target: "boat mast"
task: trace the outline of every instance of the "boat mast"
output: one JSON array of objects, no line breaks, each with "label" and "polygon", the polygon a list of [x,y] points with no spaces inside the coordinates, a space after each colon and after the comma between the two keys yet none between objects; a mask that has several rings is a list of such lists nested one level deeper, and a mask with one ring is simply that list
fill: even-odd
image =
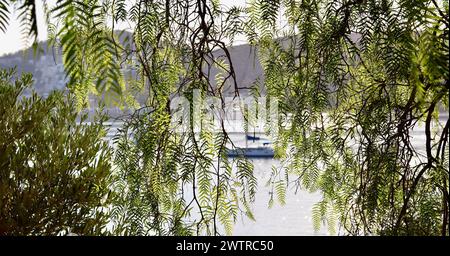
[{"label": "boat mast", "polygon": [[245,130],[245,148],[248,148],[248,131],[249,123],[247,120],[247,128]]}]

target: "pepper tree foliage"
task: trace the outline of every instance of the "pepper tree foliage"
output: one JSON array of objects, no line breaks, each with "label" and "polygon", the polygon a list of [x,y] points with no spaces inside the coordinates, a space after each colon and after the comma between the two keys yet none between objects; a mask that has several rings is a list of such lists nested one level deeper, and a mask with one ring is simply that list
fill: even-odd
[{"label": "pepper tree foliage", "polygon": [[[79,110],[87,107],[89,94],[103,95],[105,100],[111,100],[120,106],[138,108],[138,111],[125,120],[126,124],[115,140],[117,148],[115,164],[117,168],[115,188],[121,195],[112,209],[114,228],[118,234],[218,234],[224,231],[229,234],[240,210],[252,219],[249,203],[254,200],[256,185],[252,164],[246,159],[238,158],[231,161],[227,159],[225,147],[230,140],[225,131],[216,133],[209,122],[204,122],[201,133],[195,133],[193,129],[182,134],[174,133],[170,126],[171,109],[170,100],[175,93],[186,96],[193,104],[193,90],[198,89],[203,97],[218,96],[224,107],[223,89],[231,84],[238,98],[239,93],[230,56],[223,39],[231,40],[239,25],[238,9],[223,10],[217,1],[131,1],[127,1],[58,0],[55,6],[49,7],[44,3],[50,41],[55,51],[61,50],[70,93],[77,98],[76,104]],[[24,26],[25,35],[37,38],[36,13],[36,1],[2,1],[0,3],[0,27],[4,32],[9,21],[9,14],[15,7],[24,11],[20,18]],[[129,22],[133,24],[131,37],[124,37],[116,32],[114,28],[118,22]],[[209,75],[213,68],[219,71],[213,86]],[[210,120],[201,110],[198,118]],[[142,107],[137,100],[143,96],[146,100]],[[220,49],[224,53],[221,57],[212,54]],[[190,190],[192,195],[185,196],[185,190]]]},{"label": "pepper tree foliage", "polygon": [[[171,115],[177,109],[171,109],[170,101],[175,94],[187,97],[192,105],[194,88],[199,90],[202,99],[208,96],[217,96],[224,107],[223,89],[230,86],[238,98],[239,92],[232,64],[224,39],[229,43],[239,28],[239,9],[223,9],[217,1],[129,1],[61,0],[51,7],[45,5],[50,41],[57,52],[61,49],[70,92],[76,96],[78,109],[87,108],[89,94],[103,95],[105,100],[112,101],[122,107],[130,107],[138,110],[126,118],[124,127],[117,135],[114,141],[116,149],[115,160],[116,172],[114,189],[120,194],[111,210],[114,229],[117,234],[218,234],[225,233],[230,234],[240,211],[253,219],[250,207],[256,193],[256,183],[251,162],[243,158],[227,159],[225,146],[231,141],[225,131],[216,133],[209,117],[203,110],[198,113],[199,120],[206,120],[200,133],[196,133],[193,126],[183,133],[175,133],[171,126]],[[35,1],[1,1],[1,26],[8,22],[6,14],[15,6],[26,8],[35,5]],[[131,23],[132,37],[115,32],[115,26],[122,22]],[[22,19],[24,23],[35,23],[36,17],[34,8]],[[29,27],[30,34],[37,35],[37,27]],[[218,71],[213,80],[210,76],[212,70]],[[219,49],[224,53],[220,56],[214,55]],[[195,113],[189,113],[192,120]],[[144,103],[137,101],[144,98]],[[220,126],[224,127],[223,119]]]},{"label": "pepper tree foliage", "polygon": [[[220,106],[224,107],[223,89],[232,87],[237,98],[240,93],[234,78],[235,74],[224,39],[233,36],[238,20],[236,9],[225,10],[215,1],[200,0],[196,1],[134,1],[129,8],[119,3],[112,7],[115,20],[128,20],[136,24],[132,36],[122,48],[125,60],[131,66],[126,83],[132,85],[128,91],[133,95],[146,95],[145,103],[125,121],[125,125],[115,138],[117,149],[115,161],[118,167],[117,187],[123,194],[113,211],[116,222],[116,232],[126,234],[184,235],[198,234],[231,234],[233,225],[240,212],[253,218],[250,206],[255,197],[256,183],[251,162],[245,158],[227,159],[226,145],[231,142],[224,128],[224,119],[219,120],[222,131],[216,132],[211,119],[205,111],[194,111],[194,103],[201,104],[206,96],[214,96],[221,101]],[[186,114],[189,120],[210,120],[203,123],[201,131],[196,133],[194,124],[182,132],[176,132],[171,122],[172,114],[182,110],[170,103],[175,94],[185,96],[188,100],[191,111]],[[212,70],[218,71],[215,78],[209,77]],[[200,97],[196,99],[194,90],[199,91]],[[218,57],[216,51],[224,52]]]},{"label": "pepper tree foliage", "polygon": [[[272,0],[251,0],[246,8],[223,8],[216,0],[177,1],[59,0],[56,8],[47,11],[60,21],[48,27],[54,44],[62,47],[65,67],[69,78],[69,88],[79,96],[81,107],[85,106],[87,93],[114,92],[117,103],[138,108],[126,121],[126,125],[116,138],[117,186],[123,196],[112,209],[118,234],[219,234],[219,222],[229,232],[240,208],[251,218],[249,204],[254,198],[256,184],[250,163],[244,159],[228,160],[224,153],[224,147],[229,141],[226,131],[216,134],[206,128],[197,136],[192,129],[183,133],[174,133],[169,124],[172,111],[170,100],[174,93],[186,96],[192,105],[194,100],[193,89],[200,89],[202,96],[215,95],[222,99],[224,87],[230,84],[238,98],[240,86],[235,83],[234,71],[225,42],[232,42],[236,34],[245,34],[250,43],[258,47],[258,55],[264,70],[264,84],[269,97],[278,97],[280,118],[279,136],[275,140],[276,156],[282,160],[282,169],[274,168],[269,182],[280,202],[284,203],[286,188],[289,184],[322,193],[324,199],[313,207],[313,217],[316,229],[324,222],[333,233],[338,229],[348,234],[423,235],[440,234],[445,235],[449,233],[448,147],[449,121],[437,122],[443,109],[448,109],[449,100],[448,63],[448,2],[433,0]],[[426,142],[424,151],[413,143],[411,130],[424,125]],[[115,25],[121,22],[131,23],[132,37],[124,39],[114,32]],[[0,2],[0,26],[7,23],[8,1]],[[221,71],[214,84],[209,74],[213,68]],[[23,1],[23,6],[28,6],[33,20],[33,1]],[[142,107],[135,99],[143,94],[146,99]],[[224,54],[219,58],[212,52],[217,49]]]},{"label": "pepper tree foliage", "polygon": [[23,1],[19,0],[0,0],[0,31],[4,33],[7,29],[10,19],[10,15],[15,8],[18,12],[18,17],[21,22],[22,31],[26,37],[25,38],[30,37],[36,41],[38,31],[37,26],[36,9],[36,5],[34,0],[27,0]]},{"label": "pepper tree foliage", "polygon": [[[250,27],[258,29],[250,31],[249,38],[260,47],[260,57],[265,73],[265,83],[269,95],[278,97],[280,104],[280,118],[284,118],[276,144],[276,152],[283,161],[284,168],[273,170],[272,182],[292,183],[296,186],[323,193],[323,199],[313,207],[313,219],[316,229],[324,222],[332,233],[338,228],[347,234],[419,235],[448,235],[449,215],[449,147],[448,143],[449,125],[448,115],[444,123],[437,121],[443,110],[449,111],[449,7],[445,1],[358,0],[342,1],[275,1],[255,0],[250,3]],[[421,145],[414,144],[411,131],[418,126],[424,126],[426,141]],[[287,20],[287,25],[278,26],[276,22],[277,14]]]},{"label": "pepper tree foliage", "polygon": [[[33,82],[31,74],[27,74],[17,77],[14,69],[0,71],[0,235],[51,235],[66,234],[70,232],[85,235],[105,234],[109,216],[105,208],[110,202],[111,150],[103,139],[105,131],[100,119],[90,125],[77,123],[78,112],[75,107],[75,98],[65,98],[61,92],[53,92],[46,99],[40,96],[30,88]],[[85,115],[80,121],[85,120]]]}]

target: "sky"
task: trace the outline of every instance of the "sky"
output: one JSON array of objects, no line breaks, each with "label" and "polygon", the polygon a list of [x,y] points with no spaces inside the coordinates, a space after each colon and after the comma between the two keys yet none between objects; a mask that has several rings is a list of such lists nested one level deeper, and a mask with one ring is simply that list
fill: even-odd
[{"label": "sky", "polygon": [[[18,13],[17,11],[12,13],[6,33],[2,33],[0,30],[0,56],[5,54],[10,53],[16,52],[22,49],[29,47],[33,40],[26,40],[21,32],[20,22],[17,19]],[[43,1],[36,1],[37,5],[37,10],[38,36],[38,40],[42,41],[47,39],[47,33],[44,14]],[[247,0],[221,0],[221,3],[226,6],[230,6],[234,5],[245,6]],[[53,6],[56,2],[56,0],[46,0],[47,6]]]}]

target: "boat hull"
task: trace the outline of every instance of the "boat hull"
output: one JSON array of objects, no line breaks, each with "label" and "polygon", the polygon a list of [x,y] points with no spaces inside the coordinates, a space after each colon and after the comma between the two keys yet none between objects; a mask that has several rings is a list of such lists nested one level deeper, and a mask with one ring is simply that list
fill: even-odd
[{"label": "boat hull", "polygon": [[263,147],[260,147],[256,148],[244,148],[228,149],[226,154],[230,157],[237,157],[256,158],[273,158],[274,156],[274,150],[271,148]]}]

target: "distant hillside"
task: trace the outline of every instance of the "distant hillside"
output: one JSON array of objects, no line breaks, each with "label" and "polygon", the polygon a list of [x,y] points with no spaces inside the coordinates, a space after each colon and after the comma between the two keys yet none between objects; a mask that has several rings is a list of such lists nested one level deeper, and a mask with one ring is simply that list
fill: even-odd
[{"label": "distant hillside", "polygon": [[[61,53],[59,50],[48,49],[47,42],[41,42],[39,45],[42,50],[35,58],[33,55],[33,51],[31,48],[11,54],[0,56],[0,67],[4,68],[16,66],[19,73],[26,72],[31,72],[34,78],[36,91],[40,94],[46,94],[55,89],[64,89],[66,81],[62,62]],[[229,50],[236,75],[236,79],[239,86],[244,87],[250,86],[258,77],[262,77],[263,72],[261,66],[255,53],[255,49],[248,45],[231,46]],[[223,55],[222,51],[217,51],[214,55],[218,56]],[[211,78],[214,79],[216,71],[214,69],[211,74]],[[227,94],[233,94],[228,89]],[[247,94],[244,90],[242,94]]]},{"label": "distant hillside", "polygon": [[65,79],[64,70],[61,57],[61,54],[52,50],[47,50],[47,42],[42,42],[38,44],[43,51],[36,56],[38,57],[33,57],[33,51],[31,48],[11,54],[0,56],[0,68],[8,68],[16,66],[19,73],[26,72],[32,73],[35,81],[35,88],[38,93],[45,94],[55,89],[65,89]]}]

